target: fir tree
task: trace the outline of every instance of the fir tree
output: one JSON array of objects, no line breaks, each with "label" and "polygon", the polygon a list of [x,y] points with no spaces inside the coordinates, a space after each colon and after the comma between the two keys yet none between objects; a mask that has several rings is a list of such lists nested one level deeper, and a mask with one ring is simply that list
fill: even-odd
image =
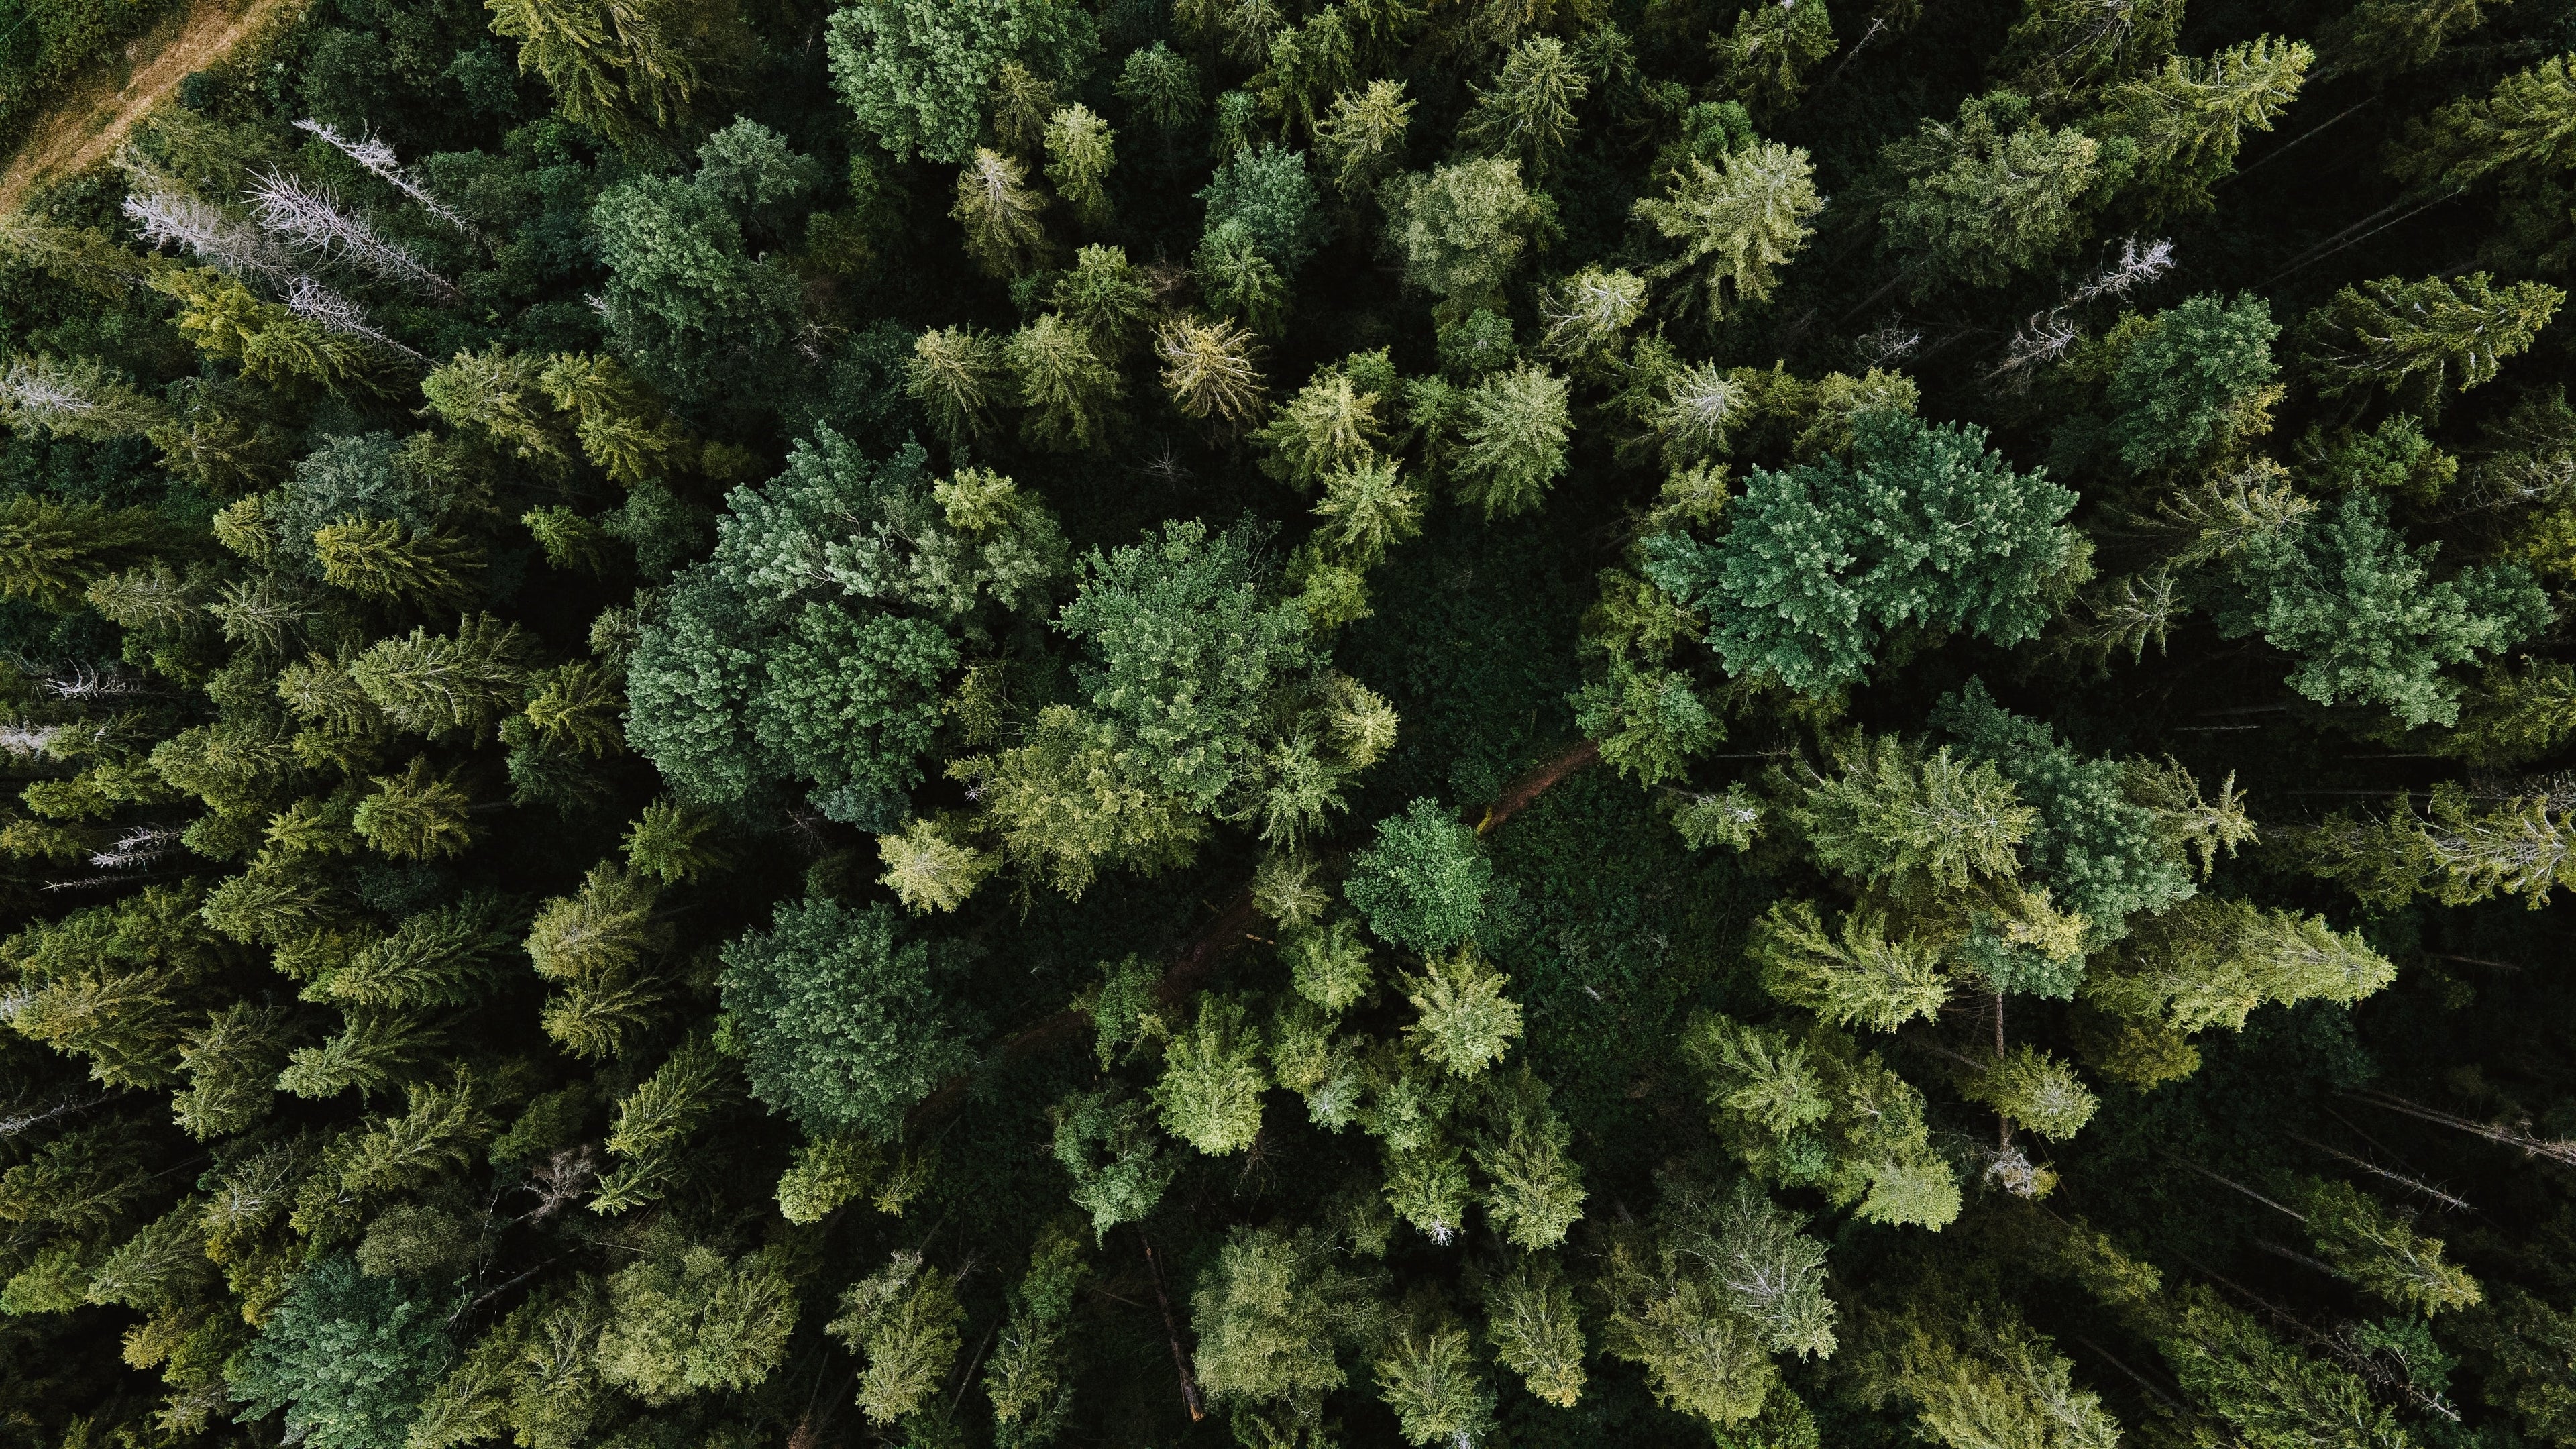
[{"label": "fir tree", "polygon": [[1562,41],[1550,35],[1523,40],[1511,50],[1489,88],[1477,88],[1474,102],[1459,129],[1462,139],[1488,153],[1518,159],[1532,177],[1544,177],[1568,145],[1575,130],[1575,109],[1589,92],[1588,81]]},{"label": "fir tree", "polygon": [[2306,321],[2310,345],[2302,360],[2328,395],[2347,394],[2376,386],[2390,390],[2419,410],[2430,412],[2448,392],[2463,392],[2495,378],[2503,361],[2524,350],[2554,314],[2564,293],[2535,281],[2496,287],[2485,272],[2475,272],[2457,279],[2431,278],[2413,284],[2391,277],[2344,289]]},{"label": "fir tree", "polygon": [[1525,367],[1492,379],[1466,394],[1461,449],[1451,469],[1463,502],[1480,507],[1489,520],[1527,512],[1539,507],[1547,489],[1566,467],[1566,445],[1572,428],[1567,380],[1537,368]]},{"label": "fir tree", "polygon": [[1084,451],[1100,447],[1123,420],[1124,380],[1103,360],[1084,331],[1057,313],[1047,313],[1009,337],[1001,355],[1015,382],[1019,400],[1024,408],[1021,435],[1032,446],[1061,451]]},{"label": "fir tree", "polygon": [[1710,43],[1720,65],[1726,90],[1766,115],[1790,107],[1799,98],[1806,70],[1832,53],[1835,43],[1824,0],[1796,0],[1792,3],[1750,7],[1739,14],[1733,31],[1724,37],[1712,36]]},{"label": "fir tree", "polygon": [[1334,99],[1330,113],[1315,126],[1316,150],[1328,179],[1345,199],[1352,200],[1371,194],[1378,184],[1400,167],[1414,105],[1402,80],[1373,79],[1364,90],[1345,91]]},{"label": "fir tree", "polygon": [[1047,178],[1085,226],[1098,227],[1106,222],[1111,211],[1104,183],[1115,164],[1114,134],[1105,120],[1078,103],[1058,111],[1048,118],[1044,130]]},{"label": "fir tree", "polygon": [[1046,196],[1028,185],[1025,165],[1015,159],[988,149],[978,149],[958,177],[955,205],[950,215],[964,227],[968,252],[990,274],[1004,278],[1024,273],[1042,264],[1051,248],[1039,217],[1048,204]]}]

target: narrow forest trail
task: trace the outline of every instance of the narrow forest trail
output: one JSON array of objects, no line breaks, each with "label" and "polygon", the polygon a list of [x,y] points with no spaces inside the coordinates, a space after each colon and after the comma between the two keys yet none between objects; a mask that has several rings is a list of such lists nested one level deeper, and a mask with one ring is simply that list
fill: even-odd
[{"label": "narrow forest trail", "polygon": [[208,68],[284,11],[300,7],[300,0],[194,0],[174,25],[167,20],[128,46],[121,82],[113,70],[94,74],[71,87],[61,102],[36,119],[0,177],[0,213],[15,210],[36,181],[75,174],[110,155],[137,123],[173,94],[186,75]]}]

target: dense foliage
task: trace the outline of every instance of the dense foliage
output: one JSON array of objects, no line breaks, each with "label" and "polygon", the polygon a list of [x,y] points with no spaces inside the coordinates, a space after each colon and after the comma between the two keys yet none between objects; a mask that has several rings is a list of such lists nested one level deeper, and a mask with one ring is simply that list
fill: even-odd
[{"label": "dense foliage", "polygon": [[[2576,1449],[2576,997],[2555,892],[2576,885],[2576,419],[2561,304],[2576,255],[2576,2],[2542,0],[313,0],[192,76],[100,166],[32,191],[0,244],[0,1449],[1249,1445]],[[0,135],[158,10],[0,4]]]}]

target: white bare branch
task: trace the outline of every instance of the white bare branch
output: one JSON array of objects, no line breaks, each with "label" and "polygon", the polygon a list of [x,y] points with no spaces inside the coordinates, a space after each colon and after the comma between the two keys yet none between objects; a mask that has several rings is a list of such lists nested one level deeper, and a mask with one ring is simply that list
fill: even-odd
[{"label": "white bare branch", "polygon": [[336,148],[366,170],[401,191],[425,211],[454,228],[471,234],[473,229],[460,213],[434,197],[416,177],[400,166],[395,152],[386,142],[371,136],[355,140],[347,139],[326,123],[308,117],[295,125]]},{"label": "white bare branch", "polygon": [[385,279],[412,285],[442,300],[452,301],[459,295],[456,287],[379,233],[366,219],[343,209],[329,191],[274,172],[257,178],[248,195],[258,225],[289,247],[320,259],[342,261]]}]

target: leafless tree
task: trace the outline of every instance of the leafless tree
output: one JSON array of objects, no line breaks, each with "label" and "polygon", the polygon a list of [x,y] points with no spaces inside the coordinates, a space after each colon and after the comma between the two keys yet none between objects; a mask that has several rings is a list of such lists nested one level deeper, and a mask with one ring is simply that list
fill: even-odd
[{"label": "leafless tree", "polygon": [[247,196],[260,227],[292,250],[321,259],[343,262],[385,279],[411,285],[443,301],[454,301],[460,295],[454,285],[415,259],[403,248],[381,235],[367,219],[345,209],[329,191],[285,174],[272,173],[257,177]]},{"label": "leafless tree", "polygon": [[473,229],[461,214],[435,197],[418,179],[399,164],[395,151],[388,144],[372,136],[351,141],[326,123],[308,117],[295,124],[337,149],[366,170],[396,188],[431,215],[459,231],[471,233]]}]

